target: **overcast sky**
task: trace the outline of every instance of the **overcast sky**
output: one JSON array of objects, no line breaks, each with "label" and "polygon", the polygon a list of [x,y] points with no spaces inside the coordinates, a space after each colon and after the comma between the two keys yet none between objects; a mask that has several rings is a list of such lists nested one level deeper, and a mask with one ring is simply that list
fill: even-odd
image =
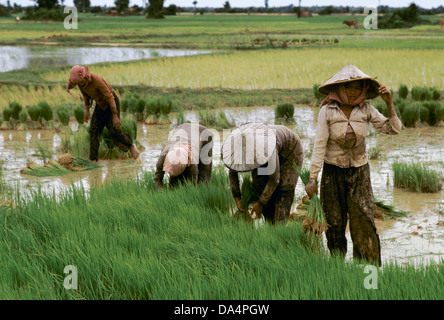
[{"label": "overcast sky", "polygon": [[[423,1],[401,0],[394,0],[390,1],[386,0],[340,0],[336,1],[332,0],[302,0],[301,5],[304,6],[312,6],[316,5],[321,6],[332,5],[339,6],[370,7],[379,5],[387,5],[393,7],[406,7],[412,2],[424,8],[429,8],[437,7],[444,4],[444,0],[427,0]],[[264,7],[265,3],[265,0],[229,0],[231,7]],[[222,7],[226,0],[197,0],[197,7],[211,7],[218,8]],[[287,6],[291,4],[298,6],[300,0],[268,0],[268,6],[271,7]],[[164,0],[164,6],[169,6],[170,4],[174,4],[180,7],[193,7],[193,0]],[[113,6],[114,4],[114,0],[90,0],[92,6],[102,5]],[[16,3],[22,5],[32,5],[35,3],[30,0],[10,0],[11,4]],[[130,6],[135,4],[137,5],[142,6],[144,0],[130,0]],[[74,1],[70,0],[65,0],[65,5],[72,5]],[[6,4],[6,0],[0,0],[0,4]]]}]

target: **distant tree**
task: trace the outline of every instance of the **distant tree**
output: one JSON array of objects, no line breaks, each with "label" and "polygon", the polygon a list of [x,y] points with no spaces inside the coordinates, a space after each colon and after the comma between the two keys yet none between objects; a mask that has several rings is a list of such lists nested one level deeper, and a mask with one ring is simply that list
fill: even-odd
[{"label": "distant tree", "polygon": [[196,15],[196,9],[197,1],[193,1],[194,9],[194,15]]},{"label": "distant tree", "polygon": [[418,7],[413,3],[408,7],[394,10],[392,13],[388,13],[383,15],[378,21],[378,27],[382,29],[407,28],[409,28],[424,22],[420,17],[420,12]]},{"label": "distant tree", "polygon": [[175,5],[173,4],[171,5],[166,8],[165,9],[164,13],[166,14],[164,15],[176,15],[177,11],[178,11],[178,7]]},{"label": "distant tree", "polygon": [[[90,0],[73,0],[74,4],[74,5],[77,9],[82,11],[83,12],[89,11],[91,6]],[[63,4],[62,5],[63,7]]]},{"label": "distant tree", "polygon": [[164,18],[163,6],[164,0],[149,0],[149,5],[146,18],[151,18],[160,19]]},{"label": "distant tree", "polygon": [[265,0],[265,8],[268,8],[268,0]]},{"label": "distant tree", "polygon": [[224,3],[224,7],[223,7],[226,13],[227,12],[231,9],[231,7],[229,1],[227,1]]},{"label": "distant tree", "polygon": [[38,8],[51,9],[55,8],[57,5],[58,0],[34,0],[32,1],[36,2]]},{"label": "distant tree", "polygon": [[116,0],[114,1],[116,8],[116,9],[119,14],[124,12],[128,10],[129,4],[129,0]]}]

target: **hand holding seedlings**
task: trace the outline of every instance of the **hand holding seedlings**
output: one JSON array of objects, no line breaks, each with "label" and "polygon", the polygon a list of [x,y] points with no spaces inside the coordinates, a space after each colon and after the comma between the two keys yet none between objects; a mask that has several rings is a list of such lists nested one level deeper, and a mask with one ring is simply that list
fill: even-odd
[{"label": "hand holding seedlings", "polygon": [[246,211],[242,208],[242,202],[241,198],[237,197],[235,199],[236,205],[239,211],[244,212]]},{"label": "hand holding seedlings", "polygon": [[306,186],[305,185],[305,190],[307,194],[310,199],[314,196],[313,195],[318,193],[318,188],[316,179],[310,179]]},{"label": "hand holding seedlings", "polygon": [[260,219],[262,217],[262,213],[263,207],[259,202],[256,202],[253,207],[250,214],[253,219],[258,218],[256,219]]}]

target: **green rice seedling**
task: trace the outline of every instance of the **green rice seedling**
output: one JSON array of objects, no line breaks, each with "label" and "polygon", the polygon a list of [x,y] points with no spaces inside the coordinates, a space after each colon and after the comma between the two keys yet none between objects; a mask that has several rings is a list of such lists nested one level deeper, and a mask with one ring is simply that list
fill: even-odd
[{"label": "green rice seedling", "polygon": [[241,189],[241,207],[244,211],[237,210],[233,215],[236,219],[247,221],[252,221],[252,218],[250,214],[250,205],[256,202],[258,198],[254,190],[250,172],[249,173],[241,174],[241,182],[242,180]]},{"label": "green rice seedling", "polygon": [[398,90],[398,92],[399,98],[404,99],[406,99],[408,95],[409,91],[408,86],[404,84],[400,84]]},{"label": "green rice seedling", "polygon": [[420,108],[418,103],[410,102],[405,107],[402,113],[402,121],[405,127],[415,127],[418,121],[420,121]]},{"label": "green rice seedling", "polygon": [[[304,233],[309,233],[315,236],[319,236],[328,229],[329,226],[326,220],[322,205],[318,196],[315,194],[308,200],[309,204],[307,210],[306,216],[303,222],[303,229]],[[299,176],[304,185],[308,184],[310,174],[309,169],[305,167],[297,168]]]},{"label": "green rice seedling", "polygon": [[[433,126],[438,122],[437,117],[437,109],[439,109],[440,103],[436,101],[426,101],[421,103],[422,108],[424,108],[428,110],[428,112],[427,123]],[[421,116],[421,121],[424,116],[425,118],[425,115],[423,116]],[[425,113],[425,111],[422,112]]]},{"label": "green rice seedling", "polygon": [[52,121],[53,119],[53,111],[52,109],[47,102],[43,101],[42,101],[38,103],[38,107],[40,108],[40,114],[42,118],[46,121]]},{"label": "green rice seedling", "polygon": [[129,134],[132,140],[135,141],[137,140],[137,123],[133,118],[129,117],[123,117],[121,120],[121,125],[120,130]]},{"label": "green rice seedling", "polygon": [[28,112],[25,110],[21,110],[19,114],[19,121],[22,123],[26,123],[28,119]]},{"label": "green rice seedling", "polygon": [[[0,248],[2,271],[0,278],[0,298],[5,299],[99,300],[106,299],[125,300],[225,299],[240,300],[246,296],[256,300],[354,299],[358,300],[417,299],[441,299],[444,293],[442,282],[443,265],[439,264],[412,266],[400,266],[383,260],[383,272],[377,271],[379,290],[369,290],[362,285],[364,277],[362,264],[323,254],[316,254],[304,246],[307,236],[303,233],[301,224],[291,222],[285,225],[265,225],[257,230],[247,223],[240,223],[230,216],[233,205],[226,172],[222,170],[214,172],[210,183],[196,186],[186,185],[170,190],[155,190],[153,172],[145,172],[135,179],[116,179],[101,186],[91,185],[89,189],[74,184],[69,190],[48,195],[41,189],[32,190],[29,198],[15,195],[9,199],[15,206],[0,206],[2,241]],[[79,272],[78,290],[66,290],[63,285],[66,275],[63,270],[68,263],[76,266]]]},{"label": "green rice seedling", "polygon": [[318,89],[320,86],[320,84],[314,84],[313,87],[313,91],[315,98],[319,100],[320,99],[324,97],[326,97],[318,91]]},{"label": "green rice seedling", "polygon": [[429,89],[432,91],[432,100],[437,101],[440,99],[441,95],[440,91],[437,88],[433,87]]},{"label": "green rice seedling", "polygon": [[275,106],[275,122],[280,123],[293,123],[294,121],[294,117],[293,119],[294,113],[294,105],[291,103],[282,103]]},{"label": "green rice seedling", "polygon": [[430,113],[428,108],[421,104],[419,104],[420,120],[423,123],[429,122],[429,117]]},{"label": "green rice seedling", "polygon": [[81,157],[86,157],[89,155],[90,149],[90,136],[88,130],[85,126],[80,126],[77,131],[72,134],[72,144],[69,150],[70,151],[64,151],[70,153],[74,156]]},{"label": "green rice seedling", "polygon": [[200,110],[199,109],[198,114],[199,123],[207,127],[211,127],[217,130],[229,129],[230,128],[234,126],[232,122],[228,120],[224,111],[222,110],[216,111],[204,110]]},{"label": "green rice seedling", "polygon": [[400,210],[397,210],[393,205],[389,205],[385,203],[381,200],[374,198],[374,203],[376,207],[381,213],[385,221],[386,220],[392,220],[398,217],[404,217],[408,215],[408,213]]},{"label": "green rice seedling", "polygon": [[[76,172],[83,171],[92,170],[100,167],[100,165],[94,163],[89,160],[77,157],[73,157],[68,154],[67,155],[60,157],[58,161],[53,159],[49,161],[42,166],[35,163],[31,163],[25,168],[21,170],[22,175],[23,174],[40,177],[62,176]],[[71,169],[68,169],[66,165],[62,165],[60,162],[61,158],[69,158],[70,164]]]},{"label": "green rice seedling", "polygon": [[12,113],[11,117],[16,120],[19,120],[19,115],[22,110],[22,105],[19,103],[15,101],[9,103],[9,107],[12,111]]},{"label": "green rice seedling", "polygon": [[11,108],[7,108],[3,109],[3,117],[4,121],[5,121],[9,122],[12,117],[12,114],[13,112]]},{"label": "green rice seedling", "polygon": [[437,100],[439,100],[440,96],[440,91],[433,87],[427,88],[429,87],[420,87],[416,86],[412,88],[412,98],[416,101]]},{"label": "green rice seedling", "polygon": [[186,119],[185,118],[184,112],[182,107],[180,106],[178,109],[178,111],[176,119],[176,124],[179,125],[185,123]]},{"label": "green rice seedling", "polygon": [[[102,139],[103,143],[100,145],[99,154],[100,157],[106,159],[117,159],[123,157],[125,153],[118,148],[116,148],[111,138],[111,136],[107,128],[105,127],[102,133]],[[137,135],[137,124],[135,120],[130,117],[124,117],[121,121],[121,125],[120,130],[129,134],[132,140],[136,143]]]},{"label": "green rice seedling", "polygon": [[57,108],[57,114],[58,118],[62,125],[68,126],[69,125],[70,117],[69,108],[63,105]]},{"label": "green rice seedling", "polygon": [[381,155],[381,149],[377,147],[371,147],[373,148],[369,148],[368,153],[368,158],[372,160],[379,159]]},{"label": "green rice seedling", "polygon": [[386,106],[385,102],[379,101],[375,103],[374,106],[380,113],[386,117],[388,117],[388,113],[387,104]]},{"label": "green rice seedling", "polygon": [[173,106],[172,102],[169,98],[163,97],[159,98],[158,98],[157,102],[160,114],[165,115],[169,115],[172,111]]},{"label": "green rice seedling", "polygon": [[30,106],[26,108],[28,109],[27,110],[29,115],[32,121],[36,122],[39,121],[40,118],[41,110],[38,106]]},{"label": "green rice seedling", "polygon": [[31,146],[35,151],[34,157],[35,156],[45,163],[46,162],[52,157],[52,153],[48,144],[41,141],[37,139],[32,141]]},{"label": "green rice seedling", "polygon": [[423,164],[415,162],[410,163],[410,164],[402,162],[395,161],[392,166],[394,174],[394,187],[405,188],[411,191],[421,193],[436,193],[442,189],[441,177],[440,173],[434,170],[430,169]]},{"label": "green rice seedling", "polygon": [[62,129],[62,133],[60,138],[61,140],[60,146],[59,147],[63,153],[67,153],[71,152],[72,146],[73,148],[72,137],[73,133],[71,132],[73,131],[66,127],[65,127],[63,128]]},{"label": "green rice seedling", "polygon": [[436,109],[435,112],[437,124],[443,125],[442,124],[442,123],[444,120],[444,105],[440,104],[439,104]]},{"label": "green rice seedling", "polygon": [[401,115],[406,105],[408,105],[408,100],[401,98],[395,98],[394,100],[393,98],[393,103],[396,109],[396,106],[399,110]]},{"label": "green rice seedling", "polygon": [[79,125],[84,125],[85,109],[80,105],[75,108],[74,109],[74,116]]}]

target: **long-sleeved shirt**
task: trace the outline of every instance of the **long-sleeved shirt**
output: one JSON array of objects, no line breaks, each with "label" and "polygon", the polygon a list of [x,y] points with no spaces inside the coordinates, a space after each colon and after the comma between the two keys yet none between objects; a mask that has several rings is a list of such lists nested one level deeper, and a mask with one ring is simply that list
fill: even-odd
[{"label": "long-sleeved shirt", "polygon": [[[402,124],[396,114],[388,118],[384,116],[374,107],[368,101],[361,107],[354,107],[348,119],[337,104],[328,104],[322,107],[319,113],[315,141],[310,166],[310,178],[316,180],[324,162],[343,168],[355,167],[359,167],[368,163],[368,155],[366,151],[366,138],[371,123],[374,128],[382,133],[393,135],[398,134],[402,128]],[[353,131],[355,137],[350,144],[350,126]]]},{"label": "long-sleeved shirt", "polygon": [[[279,183],[282,182],[283,189],[285,189],[287,184],[292,185],[296,183],[297,179],[297,172],[294,165],[301,166],[303,161],[303,156],[302,145],[299,136],[294,132],[285,126],[279,125],[268,125],[269,129],[275,130],[276,138],[276,151],[269,160],[266,165],[270,167],[270,163],[274,163],[272,172],[269,172],[267,183],[259,198],[258,202],[263,205],[267,204]],[[229,175],[230,185],[233,197],[241,197],[238,174],[236,171],[229,169]],[[263,168],[257,168],[256,171]],[[295,177],[287,175],[296,175]]]},{"label": "long-sleeved shirt", "polygon": [[113,114],[117,113],[116,103],[113,94],[113,90],[111,86],[99,75],[95,74],[91,74],[91,80],[82,88],[79,84],[79,88],[83,96],[85,107],[89,109],[91,107],[92,101],[90,100],[94,100],[98,106],[104,110],[109,106]]},{"label": "long-sleeved shirt", "polygon": [[212,155],[213,137],[211,131],[206,128],[205,126],[191,123],[186,123],[179,126],[172,132],[168,142],[163,148],[157,162],[155,176],[154,178],[156,187],[160,188],[163,187],[163,179],[165,172],[163,171],[163,167],[167,154],[174,145],[180,144],[191,145],[191,153],[192,157],[191,161],[191,165],[187,167],[183,175],[194,183],[199,182],[199,177],[206,179],[211,176],[211,172],[199,172],[212,169]]}]

